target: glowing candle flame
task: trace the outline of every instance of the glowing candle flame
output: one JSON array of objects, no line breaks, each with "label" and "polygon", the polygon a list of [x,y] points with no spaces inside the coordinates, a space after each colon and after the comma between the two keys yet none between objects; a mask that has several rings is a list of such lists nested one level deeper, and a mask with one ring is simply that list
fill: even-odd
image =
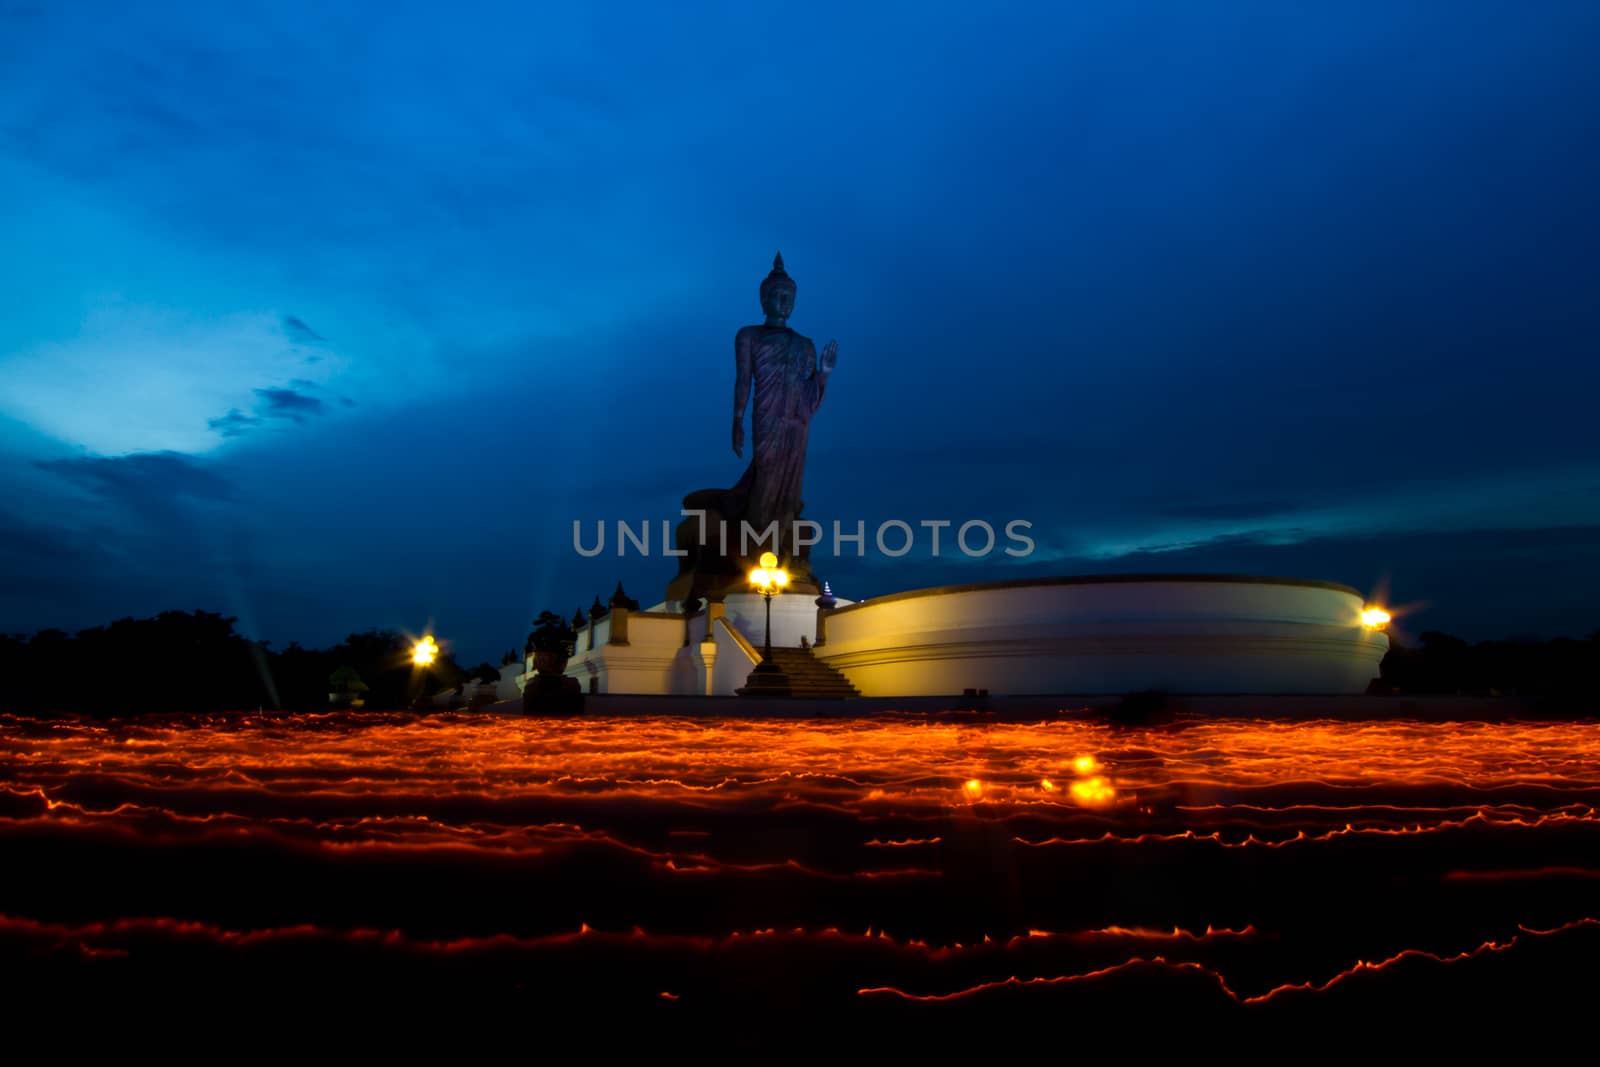
[{"label": "glowing candle flame", "polygon": [[[213,926],[211,893],[180,864],[149,862],[151,916],[130,917],[114,895],[52,918],[51,896],[77,892],[73,870],[33,869],[37,888],[0,897],[0,940],[96,967],[180,965],[202,951],[232,974],[270,959],[299,968],[356,965],[381,979],[403,972],[425,994],[454,984],[464,959],[499,959],[558,996],[573,960],[588,969],[623,963],[627,993],[672,1010],[715,996],[749,971],[750,943],[804,984],[773,996],[846,993],[941,1002],[1026,990],[1097,991],[1103,979],[1142,992],[1158,972],[1194,985],[1203,1005],[1326,1004],[1328,1021],[1397,988],[1438,993],[1491,974],[1526,986],[1520,958],[1583,974],[1600,918],[1527,918],[1580,902],[1596,868],[1576,847],[1600,829],[1600,738],[1591,722],[1480,722],[1194,719],[1182,731],[1140,730],[1081,721],[987,722],[978,730],[887,718],[784,720],[596,716],[580,723],[523,716],[330,712],[26,718],[0,712],[0,850],[36,842],[66,853],[103,841],[107,860],[132,871],[134,849],[227,848],[264,869],[282,857],[287,833],[325,857],[335,925],[285,915],[272,886],[229,903],[230,925]],[[1291,914],[1283,936],[1204,912],[1221,902],[1232,917],[1276,890],[1343,863],[1387,865],[1399,856],[1427,893],[1470,893],[1485,909],[1446,909],[1423,943],[1412,940],[1407,908],[1333,885]],[[530,930],[524,902],[490,890],[468,915],[445,893],[415,918],[353,911],[378,876],[425,861],[443,883],[489,888],[511,864],[534,866],[560,890],[541,927]],[[1105,926],[1098,892],[1080,910],[1057,886],[1116,883],[1143,868],[1172,878],[1150,901],[1185,901],[1186,925]],[[987,893],[1011,892],[1012,878],[1038,878],[1011,926],[980,913],[952,928],[935,909],[904,906],[952,877]],[[665,886],[692,908],[747,897],[753,883],[763,892],[736,924],[685,933],[682,914],[625,908]],[[1360,938],[1328,950],[1327,904],[1343,909]],[[1104,751],[1116,767],[1079,775],[1076,754]],[[595,863],[629,880],[593,891]],[[825,962],[830,988],[799,960]],[[580,923],[591,909],[606,916],[597,930]],[[1372,974],[1395,966],[1400,987]]]},{"label": "glowing candle flame", "polygon": [[1075,802],[1087,807],[1101,807],[1108,806],[1115,800],[1115,790],[1108,778],[1101,776],[1094,776],[1074,782],[1069,789]]}]

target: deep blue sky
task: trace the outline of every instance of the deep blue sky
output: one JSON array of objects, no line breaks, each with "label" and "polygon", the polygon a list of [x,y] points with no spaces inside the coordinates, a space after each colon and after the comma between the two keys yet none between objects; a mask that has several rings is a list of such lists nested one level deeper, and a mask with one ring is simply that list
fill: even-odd
[{"label": "deep blue sky", "polygon": [[755,290],[779,248],[799,286],[794,327],[840,344],[840,365],[812,431],[806,511],[820,519],[1028,518],[1040,547],[1032,559],[818,560],[842,596],[1044,572],[1228,570],[1336,579],[1414,607],[1403,625],[1480,636],[1583,634],[1600,626],[1600,256],[1600,5],[1407,3],[933,5],[639,5],[388,5],[337,17],[312,4],[0,5],[0,629],[73,628],[179,606],[235,613],[252,636],[324,646],[356,628],[434,626],[470,662],[519,645],[539,607],[570,612],[621,579],[646,605],[660,598],[670,560],[575,556],[572,519],[671,519],[683,492],[733,482],[744,466],[729,451],[733,332],[760,317]]}]

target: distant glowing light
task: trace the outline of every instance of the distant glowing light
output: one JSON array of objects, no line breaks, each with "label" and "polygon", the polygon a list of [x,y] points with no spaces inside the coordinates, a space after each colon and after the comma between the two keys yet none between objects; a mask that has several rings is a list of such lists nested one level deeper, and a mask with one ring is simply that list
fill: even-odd
[{"label": "distant glowing light", "polygon": [[974,800],[981,798],[984,790],[984,786],[981,780],[974,778],[966,781],[963,786],[963,791],[968,798]]},{"label": "distant glowing light", "polygon": [[412,652],[412,661],[415,666],[424,667],[432,665],[438,656],[440,649],[432,635],[426,635],[414,645]]},{"label": "distant glowing light", "polygon": [[1384,628],[1391,620],[1391,614],[1382,608],[1374,607],[1367,607],[1361,614],[1361,623],[1368,628],[1378,630]]},{"label": "distant glowing light", "polygon": [[1046,778],[1041,781],[1040,786],[1045,792],[1054,792],[1056,788],[1054,784],[1050,779]]},{"label": "distant glowing light", "polygon": [[1093,776],[1074,782],[1069,789],[1074,801],[1086,807],[1100,807],[1109,806],[1115,799],[1116,791],[1109,779],[1103,776]]},{"label": "distant glowing light", "polygon": [[1103,769],[1096,757],[1092,755],[1079,755],[1072,763],[1074,772],[1080,775],[1093,775]]}]

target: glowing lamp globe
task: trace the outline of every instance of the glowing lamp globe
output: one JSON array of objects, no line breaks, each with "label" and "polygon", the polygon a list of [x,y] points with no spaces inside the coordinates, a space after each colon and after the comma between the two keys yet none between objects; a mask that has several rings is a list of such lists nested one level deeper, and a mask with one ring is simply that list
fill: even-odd
[{"label": "glowing lamp globe", "polygon": [[412,652],[412,661],[415,666],[422,667],[430,666],[435,660],[439,652],[439,648],[432,635],[428,635],[415,643]]},{"label": "glowing lamp globe", "polygon": [[773,552],[764,552],[759,560],[759,566],[750,570],[749,579],[758,592],[769,598],[789,584],[789,574],[778,565],[778,559]]},{"label": "glowing lamp globe", "polygon": [[1367,607],[1361,614],[1361,622],[1365,627],[1376,630],[1382,630],[1391,620],[1391,615],[1386,610],[1376,607]]}]

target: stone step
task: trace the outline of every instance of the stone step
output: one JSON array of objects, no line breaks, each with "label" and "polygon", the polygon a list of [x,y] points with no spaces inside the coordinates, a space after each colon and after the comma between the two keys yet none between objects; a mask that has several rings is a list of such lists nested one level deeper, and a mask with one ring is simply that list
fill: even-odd
[{"label": "stone step", "polygon": [[810,648],[774,648],[772,658],[789,679],[792,696],[825,699],[857,697],[861,694],[846,677],[834,668],[816,659]]}]

